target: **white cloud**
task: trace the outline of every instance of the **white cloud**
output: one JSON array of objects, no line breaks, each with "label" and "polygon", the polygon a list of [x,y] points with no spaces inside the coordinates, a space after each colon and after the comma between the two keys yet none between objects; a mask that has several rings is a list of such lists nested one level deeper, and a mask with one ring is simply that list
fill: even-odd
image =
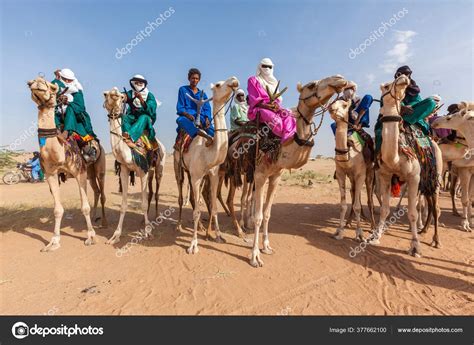
[{"label": "white cloud", "polygon": [[394,38],[395,44],[386,54],[387,58],[378,66],[386,73],[393,73],[396,68],[401,64],[405,64],[412,55],[409,44],[412,43],[412,39],[417,33],[413,31],[409,30],[404,31],[396,30],[394,32]]}]

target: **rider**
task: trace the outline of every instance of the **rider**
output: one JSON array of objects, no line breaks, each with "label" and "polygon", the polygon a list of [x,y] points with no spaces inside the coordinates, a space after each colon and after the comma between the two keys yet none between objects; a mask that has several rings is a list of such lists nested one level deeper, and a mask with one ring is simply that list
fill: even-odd
[{"label": "rider", "polygon": [[249,120],[247,115],[248,111],[248,105],[246,100],[245,93],[243,89],[238,89],[234,97],[234,104],[231,109],[230,120],[231,131],[237,130],[246,124]]},{"label": "rider", "polygon": [[260,121],[266,123],[275,135],[281,138],[282,143],[293,137],[296,131],[296,119],[291,115],[291,111],[281,107],[282,100],[281,96],[271,102],[270,96],[267,90],[274,96],[280,91],[276,89],[278,82],[273,73],[273,69],[274,65],[270,58],[263,58],[258,65],[256,75],[249,78],[247,87],[249,108],[247,117],[251,120],[256,120],[258,112],[260,117]]},{"label": "rider", "polygon": [[206,139],[206,146],[210,146],[213,144],[214,128],[212,122],[212,114],[209,102],[203,104],[200,111],[200,121],[202,128],[196,127],[195,123],[197,112],[197,106],[186,94],[196,99],[208,100],[206,93],[197,86],[201,78],[201,72],[196,68],[191,68],[188,72],[188,77],[189,85],[179,87],[177,104],[176,108],[178,117],[176,121],[178,126],[177,130],[179,138],[180,130],[184,130],[192,139],[197,135]]},{"label": "rider", "polygon": [[127,91],[124,95],[126,96],[127,110],[123,118],[122,126],[123,136],[128,146],[133,148],[142,143],[148,150],[156,147],[155,131],[153,125],[156,120],[156,109],[161,104],[147,88],[148,82],[142,75],[136,74],[129,80],[132,90]]},{"label": "rider", "polygon": [[33,182],[37,182],[41,181],[41,176],[42,174],[40,162],[40,153],[36,151],[34,153],[33,151],[33,156],[29,161],[28,159],[27,164],[31,165],[32,170],[31,171]]},{"label": "rider", "polygon": [[430,126],[430,130],[432,135],[434,136],[436,140],[440,140],[447,137],[451,134],[451,130],[450,129],[440,128],[432,128],[431,125],[436,119],[440,118],[439,114],[438,116],[438,111],[441,107],[442,106],[441,101],[442,101],[441,96],[440,96],[436,94],[430,97],[436,102],[436,107],[432,114],[428,116],[427,120]]},{"label": "rider", "polygon": [[86,111],[83,93],[83,88],[75,76],[74,72],[67,68],[54,71],[56,78],[51,82],[59,86],[58,93],[57,105],[55,109],[55,118],[56,126],[60,129],[62,138],[66,139],[71,136],[77,141],[86,162],[95,161],[97,154],[97,149],[90,144],[94,140],[98,141],[96,135],[93,130],[90,117]]}]

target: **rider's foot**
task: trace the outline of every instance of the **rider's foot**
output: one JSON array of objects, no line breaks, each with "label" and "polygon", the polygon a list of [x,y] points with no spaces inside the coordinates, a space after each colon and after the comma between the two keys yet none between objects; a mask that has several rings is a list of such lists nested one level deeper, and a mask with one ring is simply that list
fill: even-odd
[{"label": "rider's foot", "polygon": [[198,135],[206,139],[206,143],[205,146],[208,147],[212,145],[214,141],[212,137],[205,132],[204,130],[200,129],[198,129],[197,135]]},{"label": "rider's foot", "polygon": [[135,148],[136,146],[136,145],[132,140],[127,132],[124,132],[123,135],[123,139],[126,144],[131,148]]}]

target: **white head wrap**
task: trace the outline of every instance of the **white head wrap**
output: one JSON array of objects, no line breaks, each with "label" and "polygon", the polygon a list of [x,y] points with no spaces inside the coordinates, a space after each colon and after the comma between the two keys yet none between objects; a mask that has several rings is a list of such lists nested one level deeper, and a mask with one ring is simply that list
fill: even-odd
[{"label": "white head wrap", "polygon": [[[266,90],[267,85],[271,92],[274,92],[276,87],[278,83],[278,80],[274,77],[273,73],[273,69],[263,68],[262,65],[269,65],[273,67],[274,65],[270,58],[263,58],[258,65],[256,75],[257,80],[259,81],[262,87]],[[281,96],[280,99],[281,101]]]},{"label": "white head wrap", "polygon": [[[59,70],[59,74],[62,80],[62,81],[68,89],[67,90],[64,94],[69,95],[70,95],[84,89],[77,79],[73,71],[67,68],[66,68]],[[64,79],[72,80],[72,82],[66,82]]]},{"label": "white head wrap", "polygon": [[[140,91],[136,85],[136,81],[132,81],[130,82],[132,86],[132,87],[135,92],[140,93],[144,101],[146,102],[149,92],[148,88],[146,86],[141,90]],[[133,103],[137,108],[141,108],[142,106],[139,99],[137,98],[133,99]],[[144,76],[137,74],[135,75],[134,75],[132,79],[134,78],[146,80]],[[161,102],[156,99],[157,107],[161,106]]]},{"label": "white head wrap", "polygon": [[[237,105],[244,111],[247,112],[248,110],[248,105],[246,100],[245,99],[245,91],[242,89],[238,89],[236,93],[235,92],[234,100]],[[238,101],[240,100],[236,97],[241,94],[244,95],[244,101]]]}]

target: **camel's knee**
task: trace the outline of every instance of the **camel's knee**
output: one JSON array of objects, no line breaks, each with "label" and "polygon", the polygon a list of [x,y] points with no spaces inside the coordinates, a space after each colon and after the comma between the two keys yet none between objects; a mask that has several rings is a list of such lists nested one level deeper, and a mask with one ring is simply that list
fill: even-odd
[{"label": "camel's knee", "polygon": [[64,212],[64,208],[60,205],[59,205],[54,208],[54,215],[56,218],[60,218],[62,217]]},{"label": "camel's knee", "polygon": [[90,213],[91,208],[89,204],[88,203],[84,205],[81,208],[81,210],[83,215],[89,215]]},{"label": "camel's knee", "polygon": [[194,221],[198,221],[200,219],[201,211],[199,210],[194,210],[193,213],[193,219]]}]

